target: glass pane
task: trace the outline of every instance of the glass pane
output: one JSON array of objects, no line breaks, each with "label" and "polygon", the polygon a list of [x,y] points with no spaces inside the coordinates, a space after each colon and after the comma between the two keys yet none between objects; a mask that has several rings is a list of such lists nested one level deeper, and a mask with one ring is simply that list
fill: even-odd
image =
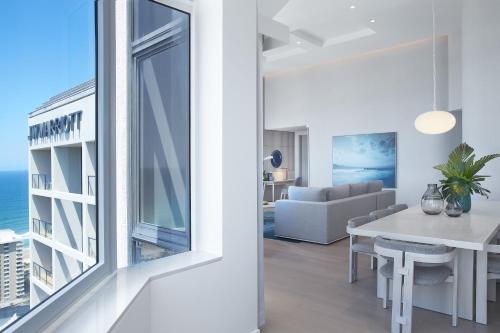
[{"label": "glass pane", "polygon": [[172,22],[177,19],[185,19],[189,16],[187,14],[171,8],[154,1],[154,0],[135,0],[134,17],[134,41]]},{"label": "glass pane", "polygon": [[[3,1],[0,13],[0,23],[2,51],[0,55],[0,98],[2,105],[0,127],[0,260],[3,264],[2,287],[0,291],[0,329],[37,306],[96,263],[96,181],[96,165],[95,48],[95,0],[28,0],[24,1]],[[4,287],[9,280],[9,288]]]},{"label": "glass pane", "polygon": [[139,83],[140,153],[140,221],[160,227],[178,231],[186,231],[190,219],[190,215],[189,130],[189,42],[185,39],[180,44],[167,48],[139,61]]}]

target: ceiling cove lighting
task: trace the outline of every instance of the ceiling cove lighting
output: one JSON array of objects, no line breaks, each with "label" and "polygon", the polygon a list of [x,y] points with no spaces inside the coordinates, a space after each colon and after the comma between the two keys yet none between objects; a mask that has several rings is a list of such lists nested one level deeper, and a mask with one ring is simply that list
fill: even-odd
[{"label": "ceiling cove lighting", "polygon": [[435,5],[434,0],[432,2],[432,13],[433,35],[433,110],[420,114],[415,121],[415,128],[422,133],[432,135],[445,133],[453,129],[456,124],[456,119],[450,112],[437,110],[436,99],[436,48],[435,15]]}]

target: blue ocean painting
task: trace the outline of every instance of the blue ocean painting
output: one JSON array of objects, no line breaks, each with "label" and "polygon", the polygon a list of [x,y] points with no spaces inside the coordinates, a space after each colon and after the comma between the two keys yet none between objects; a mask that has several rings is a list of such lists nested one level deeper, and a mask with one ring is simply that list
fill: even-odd
[{"label": "blue ocean painting", "polygon": [[366,182],[372,180],[383,180],[385,188],[396,188],[397,156],[397,139],[395,131],[388,133],[381,133],[340,136],[334,136],[332,140],[333,169],[332,180],[333,185],[339,185],[349,183],[355,183]]}]

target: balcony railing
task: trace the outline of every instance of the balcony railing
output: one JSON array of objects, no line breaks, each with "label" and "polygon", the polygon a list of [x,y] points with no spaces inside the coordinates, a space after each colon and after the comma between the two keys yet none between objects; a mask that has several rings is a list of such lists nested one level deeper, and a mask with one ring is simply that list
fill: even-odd
[{"label": "balcony railing", "polygon": [[33,263],[33,276],[45,284],[51,287],[53,286],[52,272],[44,268],[38,264],[37,263]]},{"label": "balcony railing", "polygon": [[96,190],[96,176],[88,176],[88,195],[91,196],[95,196]]},{"label": "balcony railing", "polygon": [[32,188],[36,189],[49,190],[51,189],[51,178],[49,175],[43,174],[32,174]]},{"label": "balcony railing", "polygon": [[88,257],[94,258],[95,260],[96,256],[96,239],[91,237],[88,237],[88,249],[87,251]]},{"label": "balcony railing", "polygon": [[52,223],[50,222],[44,221],[39,219],[33,218],[32,220],[33,228],[33,232],[42,236],[46,238],[52,238]]}]

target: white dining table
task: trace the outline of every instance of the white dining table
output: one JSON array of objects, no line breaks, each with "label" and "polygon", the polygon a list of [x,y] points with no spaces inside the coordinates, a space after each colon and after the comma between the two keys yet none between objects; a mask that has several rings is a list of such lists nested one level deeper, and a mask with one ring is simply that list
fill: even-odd
[{"label": "white dining table", "polygon": [[[356,228],[346,228],[349,234],[360,236],[371,237],[381,236],[397,240],[430,244],[441,244],[458,249],[459,269],[459,284],[458,307],[459,317],[487,325],[487,255],[486,247],[499,231],[500,227],[500,201],[477,200],[472,202],[472,211],[456,218],[449,217],[443,213],[439,215],[426,215],[418,205]],[[414,286],[414,305],[419,307],[444,313],[451,314],[451,284],[444,284],[436,286]],[[380,299],[384,295],[386,286],[378,273],[377,295]],[[380,258],[379,266],[384,265],[384,260]],[[476,254],[476,262],[473,261]]]}]

